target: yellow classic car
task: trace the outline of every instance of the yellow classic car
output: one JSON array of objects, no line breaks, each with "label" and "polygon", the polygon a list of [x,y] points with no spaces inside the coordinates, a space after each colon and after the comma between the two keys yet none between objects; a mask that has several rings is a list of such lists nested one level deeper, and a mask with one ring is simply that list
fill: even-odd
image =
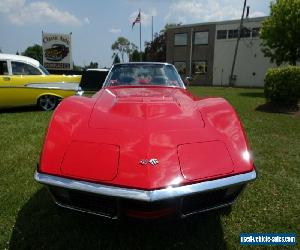
[{"label": "yellow classic car", "polygon": [[75,94],[78,88],[81,76],[77,75],[72,76],[62,75],[50,75],[49,73],[38,61],[28,57],[16,55],[4,54],[0,54],[0,108],[23,106],[36,105],[41,109],[46,111],[54,109],[61,99]]}]

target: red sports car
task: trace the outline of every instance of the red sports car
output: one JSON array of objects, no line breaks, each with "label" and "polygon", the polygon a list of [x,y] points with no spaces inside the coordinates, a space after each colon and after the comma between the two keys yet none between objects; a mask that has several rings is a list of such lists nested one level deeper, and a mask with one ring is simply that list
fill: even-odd
[{"label": "red sports car", "polygon": [[76,96],[65,99],[59,105],[54,113],[48,129],[35,179],[48,187],[55,201],[59,206],[95,214],[115,219],[124,216],[143,218],[155,218],[174,215],[184,217],[197,213],[231,205],[248,182],[256,179],[256,173],[243,127],[235,111],[227,101],[218,97],[204,98],[194,97],[189,93],[173,65],[165,63],[126,63],[114,65],[108,74],[101,90],[91,97]]}]

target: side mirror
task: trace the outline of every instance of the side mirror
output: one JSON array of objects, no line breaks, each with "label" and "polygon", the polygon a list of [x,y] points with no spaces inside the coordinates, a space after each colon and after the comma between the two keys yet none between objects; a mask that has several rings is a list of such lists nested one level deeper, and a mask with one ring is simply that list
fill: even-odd
[{"label": "side mirror", "polygon": [[187,87],[188,86],[190,85],[190,81],[194,80],[193,79],[192,77],[187,77],[184,79],[184,83]]}]

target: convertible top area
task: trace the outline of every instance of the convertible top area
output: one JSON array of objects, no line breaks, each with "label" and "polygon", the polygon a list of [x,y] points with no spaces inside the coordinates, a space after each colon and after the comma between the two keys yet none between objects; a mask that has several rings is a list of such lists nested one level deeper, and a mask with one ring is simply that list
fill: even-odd
[{"label": "convertible top area", "polygon": [[111,70],[105,82],[105,87],[114,86],[121,86],[119,85],[132,86],[171,86],[180,87],[184,88],[184,85],[179,75],[173,65],[165,63],[125,63],[121,64],[116,64]]}]

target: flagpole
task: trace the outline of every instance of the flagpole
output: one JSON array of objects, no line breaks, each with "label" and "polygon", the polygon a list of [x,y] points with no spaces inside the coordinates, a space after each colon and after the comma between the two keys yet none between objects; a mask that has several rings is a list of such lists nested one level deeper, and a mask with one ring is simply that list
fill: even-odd
[{"label": "flagpole", "polygon": [[140,12],[139,11],[140,15],[140,61],[142,61],[142,57],[141,42],[141,36],[142,36],[141,32],[141,28],[142,18],[141,13],[141,9],[139,10]]}]

